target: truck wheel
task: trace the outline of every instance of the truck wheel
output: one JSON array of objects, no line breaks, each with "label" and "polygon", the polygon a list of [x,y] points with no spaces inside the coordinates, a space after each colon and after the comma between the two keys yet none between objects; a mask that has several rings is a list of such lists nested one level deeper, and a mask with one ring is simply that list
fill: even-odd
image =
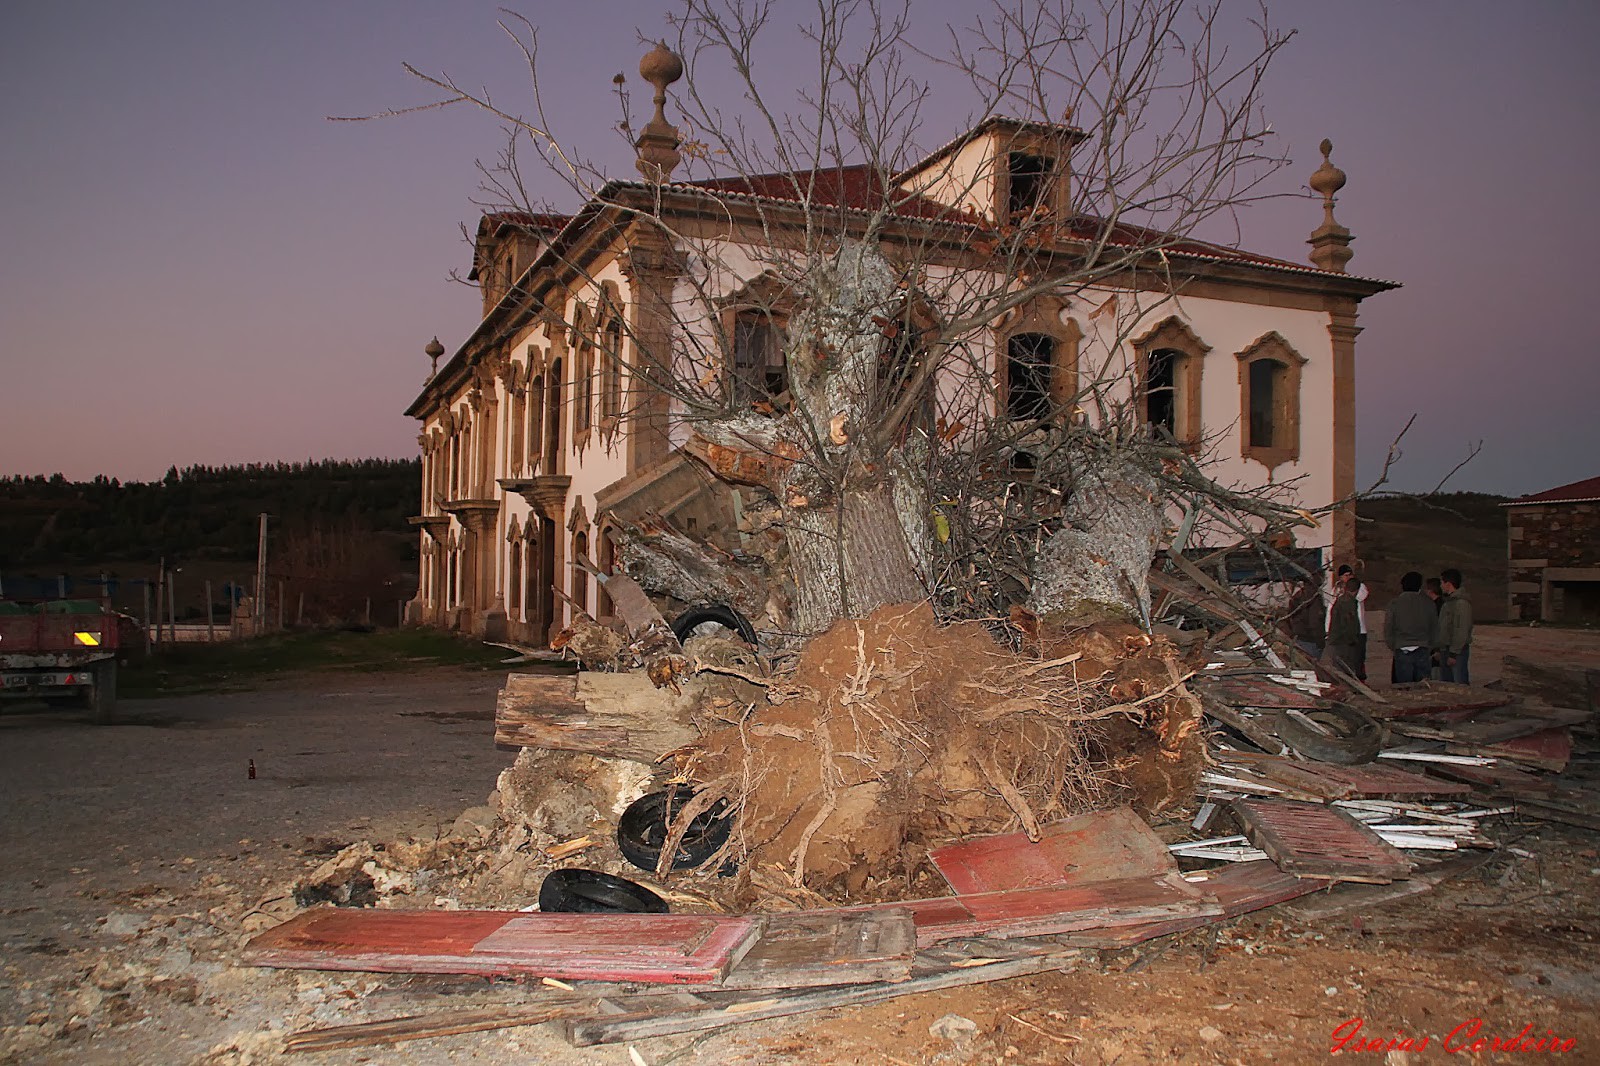
[{"label": "truck wheel", "polygon": [[95,723],[103,725],[113,724],[115,718],[117,695],[117,662],[113,659],[96,664],[93,670],[94,682],[90,697],[90,707]]}]

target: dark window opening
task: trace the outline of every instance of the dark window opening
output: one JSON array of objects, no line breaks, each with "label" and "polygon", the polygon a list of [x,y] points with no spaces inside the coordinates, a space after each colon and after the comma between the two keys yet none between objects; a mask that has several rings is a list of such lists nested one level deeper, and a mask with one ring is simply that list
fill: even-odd
[{"label": "dark window opening", "polygon": [[1033,421],[1046,417],[1050,410],[1050,382],[1055,342],[1049,335],[1036,333],[1022,333],[1011,336],[1007,343],[1007,417],[1019,421]]},{"label": "dark window opening", "polygon": [[1147,359],[1145,389],[1146,421],[1153,426],[1161,426],[1176,438],[1178,431],[1176,419],[1177,407],[1176,399],[1178,362],[1184,354],[1172,349],[1159,349],[1149,353]]},{"label": "dark window opening", "polygon": [[1026,215],[1045,205],[1045,197],[1054,163],[1049,157],[1012,151],[1008,157],[1008,213],[1013,216]]},{"label": "dark window opening", "polygon": [[734,330],[733,360],[734,392],[735,400],[741,403],[778,397],[788,388],[787,367],[783,351],[781,328],[769,313],[758,311],[743,311],[736,316]]},{"label": "dark window opening", "polygon": [[1271,448],[1275,446],[1279,385],[1287,368],[1273,359],[1259,359],[1249,364],[1249,425],[1249,446],[1259,448]]},{"label": "dark window opening", "polygon": [[[574,606],[581,612],[587,615],[589,602],[588,594],[589,586],[589,573],[574,561],[572,569],[572,599]],[[575,536],[573,540],[574,560],[579,557],[588,558],[588,534],[580,531]]]}]

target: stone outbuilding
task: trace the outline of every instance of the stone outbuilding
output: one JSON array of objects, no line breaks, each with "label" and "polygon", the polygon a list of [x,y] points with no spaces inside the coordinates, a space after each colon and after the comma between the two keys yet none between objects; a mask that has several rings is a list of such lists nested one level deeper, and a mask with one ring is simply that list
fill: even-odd
[{"label": "stone outbuilding", "polygon": [[1508,566],[1508,616],[1513,619],[1559,622],[1600,622],[1600,477],[1594,477],[1506,502]]}]

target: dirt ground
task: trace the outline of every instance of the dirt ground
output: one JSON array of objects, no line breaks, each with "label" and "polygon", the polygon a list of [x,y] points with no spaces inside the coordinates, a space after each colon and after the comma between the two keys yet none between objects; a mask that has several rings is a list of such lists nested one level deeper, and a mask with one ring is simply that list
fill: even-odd
[{"label": "dirt ground", "polygon": [[[305,1056],[282,1056],[281,1038],[301,1028],[449,1009],[538,1002],[539,986],[460,979],[270,971],[237,965],[254,909],[348,842],[447,833],[463,809],[482,803],[512,755],[491,745],[495,674],[439,669],[423,673],[320,677],[244,694],[126,702],[124,724],[96,729],[69,713],[0,716],[0,944],[0,1061],[36,1063],[459,1062],[634,1063],[628,1048],[573,1049],[539,1027]],[[1478,871],[1428,894],[1314,923],[1276,910],[1121,952],[1087,953],[1076,969],[689,1038],[650,1040],[633,1049],[644,1063],[767,1064],[1080,1063],[1322,1063],[1343,1037],[1343,1055],[1357,1062],[1538,1061],[1546,1052],[1471,1051],[1474,1038],[1553,1035],[1576,1042],[1564,1060],[1600,1063],[1599,838],[1583,830],[1507,820],[1495,832],[1507,846]],[[1505,652],[1553,662],[1600,662],[1600,633],[1483,627],[1474,646],[1475,681],[1492,679]],[[969,1035],[935,1036],[929,1027],[950,1013],[974,1023]],[[1572,782],[1600,790],[1593,756],[1568,770]],[[1428,1037],[1428,1049],[1407,1051],[1364,1043]],[[414,905],[434,905],[424,884]]]}]

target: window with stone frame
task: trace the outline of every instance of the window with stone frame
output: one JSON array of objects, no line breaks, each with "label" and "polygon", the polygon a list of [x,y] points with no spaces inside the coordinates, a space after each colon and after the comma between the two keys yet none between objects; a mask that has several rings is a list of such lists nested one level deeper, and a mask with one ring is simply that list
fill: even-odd
[{"label": "window with stone frame", "polygon": [[1036,332],[1018,332],[1006,339],[1006,414],[1009,419],[1019,422],[1032,422],[1047,418],[1051,410],[1051,378],[1055,362],[1056,340],[1048,334]]},{"label": "window with stone frame", "polygon": [[574,319],[573,340],[576,355],[573,364],[573,430],[574,446],[581,448],[593,424],[594,400],[594,343],[592,318],[587,308],[580,305]]},{"label": "window with stone frame", "polygon": [[518,522],[514,517],[507,532],[508,552],[507,600],[508,616],[515,621],[520,621],[522,603],[523,581],[524,544]]},{"label": "window with stone frame", "polygon": [[572,593],[571,598],[575,607],[586,614],[588,610],[589,573],[575,560],[588,557],[588,535],[586,531],[580,530],[573,534],[572,544],[574,561],[571,567]]},{"label": "window with stone frame", "polygon": [[1238,354],[1240,387],[1240,418],[1241,454],[1270,468],[1299,459],[1301,369],[1307,361],[1274,330],[1262,336]]},{"label": "window with stone frame", "polygon": [[770,311],[756,308],[746,308],[734,312],[732,332],[732,383],[734,399],[739,404],[761,401],[772,402],[788,390],[787,364],[783,348],[784,320]]},{"label": "window with stone frame", "polygon": [[1172,315],[1133,342],[1137,357],[1136,394],[1139,414],[1145,423],[1160,430],[1188,449],[1198,448],[1203,434],[1201,403],[1201,384],[1205,356],[1210,350],[1183,321]]},{"label": "window with stone frame", "polygon": [[620,311],[614,303],[608,302],[602,331],[600,356],[601,364],[600,415],[603,428],[614,429],[622,414],[623,405],[624,347],[624,327]]}]

